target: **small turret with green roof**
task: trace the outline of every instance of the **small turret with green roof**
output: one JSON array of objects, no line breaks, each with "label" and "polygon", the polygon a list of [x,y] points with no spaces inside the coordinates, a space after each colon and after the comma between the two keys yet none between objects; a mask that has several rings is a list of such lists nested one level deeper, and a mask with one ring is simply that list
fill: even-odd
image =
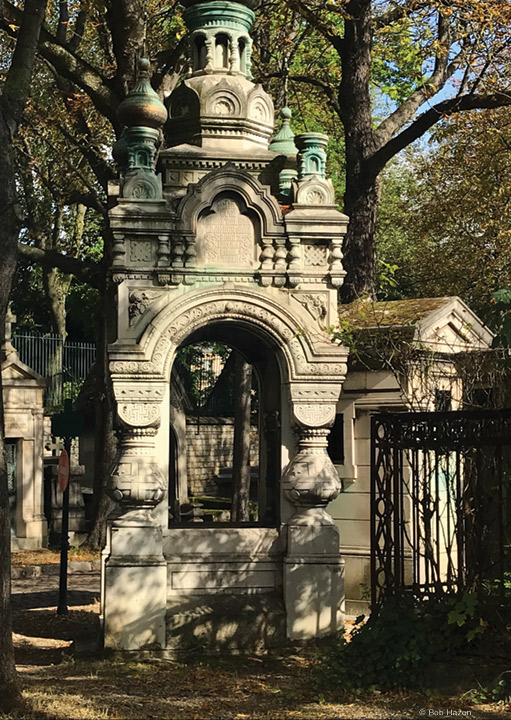
[{"label": "small turret with green roof", "polygon": [[120,167],[123,178],[122,195],[134,199],[153,199],[161,197],[161,182],[155,173],[156,150],[160,142],[161,130],[167,118],[167,110],[152,87],[149,80],[150,61],[142,57],[138,62],[139,72],[139,79],[119,106],[117,114],[120,121],[125,127],[121,137],[114,147],[114,157]]}]

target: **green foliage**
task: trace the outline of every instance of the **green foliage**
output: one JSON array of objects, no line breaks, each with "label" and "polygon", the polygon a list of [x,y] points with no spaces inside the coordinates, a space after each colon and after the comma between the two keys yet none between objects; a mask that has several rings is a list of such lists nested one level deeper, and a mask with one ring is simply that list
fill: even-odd
[{"label": "green foliage", "polygon": [[511,322],[509,318],[509,297],[505,289],[511,287],[511,227],[509,209],[511,194],[511,167],[508,161],[508,150],[511,144],[511,117],[506,107],[495,111],[462,113],[437,127],[431,147],[410,151],[399,161],[394,161],[383,174],[382,197],[378,222],[378,262],[398,266],[393,276],[397,284],[390,288],[383,282],[379,294],[393,300],[402,297],[432,297],[458,295],[485,320],[492,323],[504,345],[509,345],[511,340]]},{"label": "green foliage", "polygon": [[338,638],[327,646],[319,657],[316,673],[316,685],[319,690],[331,688],[350,692],[371,689],[386,690],[397,687],[426,689],[436,684],[432,670],[435,660],[447,661],[468,647],[479,634],[473,632],[481,623],[476,595],[465,594],[460,598],[450,598],[440,601],[418,599],[411,595],[402,594],[387,600],[377,613],[364,624],[358,623],[348,641],[343,637]]},{"label": "green foliage", "polygon": [[379,91],[395,102],[402,103],[424,80],[423,67],[424,55],[421,46],[417,43],[413,33],[413,27],[409,18],[404,17],[391,25],[384,26],[375,37],[375,41],[372,65],[372,81]]},{"label": "green foliage", "polygon": [[489,325],[496,334],[496,343],[507,347],[511,346],[511,287],[499,289],[492,293],[491,298],[491,308],[488,320]]},{"label": "green foliage", "polygon": [[212,343],[207,341],[185,346],[179,350],[176,357],[176,361],[189,398],[195,405],[197,409],[201,408],[205,403],[216,382],[217,378],[207,360],[209,356],[218,355],[225,363],[232,349],[222,343]]},{"label": "green foliage", "polygon": [[493,682],[481,685],[479,689],[475,690],[470,693],[470,698],[473,702],[480,703],[495,703],[502,704],[511,702],[511,671],[505,671],[498,676]]}]

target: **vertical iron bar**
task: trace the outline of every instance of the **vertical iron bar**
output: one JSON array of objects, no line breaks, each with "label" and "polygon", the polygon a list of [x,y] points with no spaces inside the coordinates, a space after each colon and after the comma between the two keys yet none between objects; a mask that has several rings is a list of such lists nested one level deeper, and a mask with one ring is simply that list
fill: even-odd
[{"label": "vertical iron bar", "polygon": [[[398,434],[398,426],[401,431],[401,425],[399,419],[395,418],[392,423],[393,429],[393,449],[392,487],[391,491],[392,495],[392,506],[394,515],[393,522],[394,558],[394,591],[401,587],[402,581],[400,572],[401,560],[400,524],[401,520],[399,511],[400,509],[399,495],[400,491],[399,478],[399,448],[397,440]],[[400,431],[399,433],[399,438],[402,436]]]},{"label": "vertical iron bar", "polygon": [[371,417],[371,444],[370,455],[371,459],[370,486],[370,564],[371,590],[371,602],[372,608],[375,608],[378,600],[377,593],[376,558],[377,553],[376,540],[376,526],[377,522],[376,509],[376,489],[377,485],[376,481],[377,465],[376,454],[382,450],[378,445],[377,434],[377,421],[375,417]]},{"label": "vertical iron bar", "polygon": [[498,551],[498,564],[499,568],[498,577],[498,584],[501,603],[505,599],[504,576],[505,569],[504,566],[504,545],[505,541],[504,530],[505,516],[503,487],[502,454],[502,444],[498,442],[495,448],[496,456],[496,460],[495,464],[496,470],[496,481],[498,485],[499,506],[497,510],[499,544]]},{"label": "vertical iron bar", "polygon": [[434,473],[435,483],[435,491],[433,504],[433,508],[435,515],[435,522],[436,548],[432,548],[432,554],[436,555],[436,580],[438,584],[438,591],[441,586],[441,552],[440,554],[441,541],[440,532],[441,534],[440,517],[440,494],[439,471],[439,466],[440,456],[437,448],[434,455],[435,469]]},{"label": "vertical iron bar", "polygon": [[456,532],[457,554],[457,581],[458,591],[460,592],[464,589],[465,579],[465,565],[464,561],[465,553],[465,524],[464,520],[465,490],[465,482],[462,482],[461,469],[461,447],[456,450],[456,501],[457,525]]},{"label": "vertical iron bar", "polygon": [[[67,598],[67,572],[68,560],[69,538],[68,532],[69,528],[69,504],[70,478],[68,478],[67,485],[63,493],[61,540],[60,570],[59,585],[59,599],[57,613],[58,615],[68,615]],[[64,448],[67,452],[70,465],[71,447],[71,438],[64,438]]]}]

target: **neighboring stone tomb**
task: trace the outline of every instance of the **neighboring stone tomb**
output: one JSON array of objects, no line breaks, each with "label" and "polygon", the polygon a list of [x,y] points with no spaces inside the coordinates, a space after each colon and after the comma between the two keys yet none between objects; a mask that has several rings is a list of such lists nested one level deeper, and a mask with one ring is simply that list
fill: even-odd
[{"label": "neighboring stone tomb", "polygon": [[[371,458],[370,429],[372,413],[405,411],[454,410],[464,406],[469,388],[463,386],[457,363],[461,354],[484,352],[491,346],[493,335],[473,312],[457,297],[442,297],[373,302],[369,300],[356,302],[341,308],[341,323],[356,333],[355,345],[342,394],[337,405],[335,422],[332,432],[331,455],[342,482],[342,493],[327,507],[341,532],[341,549],[346,565],[346,609],[349,614],[357,615],[368,610],[367,592],[370,586],[370,484]],[[405,365],[399,360],[401,350]]]},{"label": "neighboring stone tomb", "polygon": [[44,514],[43,455],[43,425],[45,380],[26,365],[20,361],[17,353],[11,342],[11,326],[16,319],[9,309],[7,316],[5,345],[2,349],[2,362],[1,367],[3,391],[5,433],[7,456],[9,499],[12,521],[12,550],[21,550],[34,549],[47,546],[47,524]]}]

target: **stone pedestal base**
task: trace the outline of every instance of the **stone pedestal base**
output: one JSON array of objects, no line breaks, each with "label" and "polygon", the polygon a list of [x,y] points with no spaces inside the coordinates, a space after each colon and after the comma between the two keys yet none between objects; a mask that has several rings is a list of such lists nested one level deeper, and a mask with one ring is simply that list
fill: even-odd
[{"label": "stone pedestal base", "polygon": [[323,509],[309,509],[295,515],[288,526],[288,550],[284,562],[284,596],[287,619],[287,637],[291,640],[306,640],[321,636],[335,633],[342,628],[344,620],[344,564],[339,552],[339,533],[330,516]]},{"label": "stone pedestal base", "polygon": [[111,527],[110,534],[109,551],[104,553],[102,573],[102,597],[104,640],[105,647],[120,650],[160,649],[165,647],[166,585],[166,562],[161,553],[162,543],[161,528],[148,527]]}]

